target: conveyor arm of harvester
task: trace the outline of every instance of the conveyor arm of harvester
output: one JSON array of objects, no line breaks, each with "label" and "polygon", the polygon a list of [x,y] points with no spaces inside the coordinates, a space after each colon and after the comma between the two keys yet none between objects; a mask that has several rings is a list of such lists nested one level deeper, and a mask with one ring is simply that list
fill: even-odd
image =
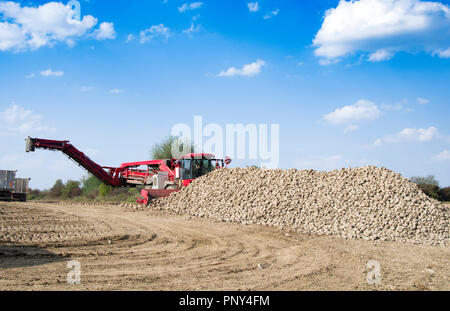
[{"label": "conveyor arm of harvester", "polygon": [[80,151],[67,141],[48,140],[28,137],[26,140],[26,152],[34,152],[36,148],[60,151],[62,152],[104,183],[115,187],[124,186],[124,181],[119,176],[120,169],[110,168],[108,173],[103,167],[94,162],[90,158]]}]

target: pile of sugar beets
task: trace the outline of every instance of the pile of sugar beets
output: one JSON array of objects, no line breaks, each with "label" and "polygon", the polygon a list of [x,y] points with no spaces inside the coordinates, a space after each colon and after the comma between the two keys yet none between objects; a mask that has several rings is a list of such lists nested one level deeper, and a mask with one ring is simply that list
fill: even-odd
[{"label": "pile of sugar beets", "polygon": [[254,224],[290,228],[302,233],[321,235],[334,235],[346,239],[357,239],[406,242],[416,244],[449,246],[449,208],[437,201],[428,197],[413,183],[399,174],[385,168],[367,166],[358,168],[352,168],[322,172],[311,170],[273,170],[253,168],[240,168],[218,169],[196,180],[189,186],[167,198],[154,201],[150,205],[157,209],[233,223]]}]

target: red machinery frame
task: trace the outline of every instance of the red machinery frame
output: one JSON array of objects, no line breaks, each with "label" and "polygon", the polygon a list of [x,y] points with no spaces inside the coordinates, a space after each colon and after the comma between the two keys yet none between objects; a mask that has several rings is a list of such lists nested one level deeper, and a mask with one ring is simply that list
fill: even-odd
[{"label": "red machinery frame", "polygon": [[[169,181],[174,182],[176,173],[175,171],[179,164],[177,159],[161,160],[154,160],[124,163],[119,167],[107,167],[101,166],[92,160],[86,155],[75,147],[68,141],[52,140],[28,137],[26,140],[26,152],[34,152],[36,148],[58,151],[62,152],[104,183],[114,187],[134,187],[138,185],[145,185],[149,184],[148,179],[160,172],[167,172]],[[147,204],[151,197],[164,197],[169,196],[172,192],[180,190],[181,186],[177,189],[142,189],[141,196],[138,200],[138,203]],[[216,169],[220,167],[218,163],[221,160],[223,168],[224,162],[227,166],[231,161],[228,157],[224,160],[214,158],[214,155],[203,153],[192,153],[183,156],[180,160],[187,159],[200,159],[205,158],[211,160],[215,160],[217,163]],[[182,186],[188,186],[192,181],[192,179],[182,180]],[[139,169],[140,166],[147,166],[147,169]]]}]

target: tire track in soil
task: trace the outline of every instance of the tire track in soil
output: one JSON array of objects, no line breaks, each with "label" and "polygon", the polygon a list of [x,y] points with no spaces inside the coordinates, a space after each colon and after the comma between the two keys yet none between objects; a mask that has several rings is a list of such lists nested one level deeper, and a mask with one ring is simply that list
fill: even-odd
[{"label": "tire track in soil", "polygon": [[[41,256],[30,251],[28,255],[20,259],[24,262],[24,267],[16,267],[11,263],[18,260],[10,253],[0,257],[1,272],[0,279],[0,289],[119,290],[125,289],[134,290],[228,290],[367,289],[449,289],[450,255],[449,248],[409,245],[391,242],[347,241],[331,237],[308,236],[269,227],[211,222],[203,219],[165,214],[149,210],[139,211],[111,206],[86,206],[31,203],[0,204],[0,249],[12,243],[3,239],[6,231],[22,238],[14,241],[24,247],[31,246],[54,255],[57,261],[42,261]],[[365,281],[366,262],[371,259],[381,260],[385,275],[383,286],[376,288],[370,287]],[[67,260],[79,260],[82,266],[82,284],[76,287],[66,284]],[[430,265],[436,272],[434,276],[424,275],[422,269]],[[31,235],[31,241],[26,239]]]}]

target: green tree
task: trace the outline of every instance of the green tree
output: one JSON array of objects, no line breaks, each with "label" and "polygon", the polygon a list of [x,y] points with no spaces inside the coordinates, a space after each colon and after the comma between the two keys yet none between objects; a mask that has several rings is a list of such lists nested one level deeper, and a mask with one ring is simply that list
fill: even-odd
[{"label": "green tree", "polygon": [[62,198],[66,199],[71,198],[73,198],[82,194],[82,192],[80,188],[80,182],[78,181],[69,180],[66,184],[62,190]]},{"label": "green tree", "polygon": [[439,182],[436,180],[434,175],[429,175],[425,177],[411,177],[411,181],[419,185],[431,185],[440,187],[439,186]]},{"label": "green tree", "polygon": [[103,183],[101,183],[99,187],[99,195],[103,198],[109,194],[113,189],[113,187],[105,184]]},{"label": "green tree", "polygon": [[411,181],[417,184],[420,189],[427,195],[430,197],[438,200],[440,197],[439,192],[440,194],[440,190],[439,183],[435,178],[435,176],[431,175],[424,177],[411,177]]},{"label": "green tree", "polygon": [[[177,142],[178,137],[171,136],[166,137],[161,143],[155,144],[153,146],[151,150],[151,158],[154,159],[170,159],[175,157],[172,153],[172,147],[175,142]],[[191,151],[189,152],[194,152],[195,147],[191,145],[193,144],[189,144],[186,149]],[[181,144],[180,149],[184,148],[183,144]]]},{"label": "green tree", "polygon": [[450,187],[448,187],[440,189],[439,194],[439,198],[441,201],[445,201],[449,202],[450,200]]},{"label": "green tree", "polygon": [[82,178],[81,182],[82,184],[82,192],[84,196],[87,196],[91,198],[95,198],[99,193],[99,189],[102,183],[99,179],[92,175],[90,175]]},{"label": "green tree", "polygon": [[59,179],[55,182],[54,186],[50,189],[50,197],[54,198],[58,198],[61,197],[63,188],[64,188],[64,184],[61,179]]}]

